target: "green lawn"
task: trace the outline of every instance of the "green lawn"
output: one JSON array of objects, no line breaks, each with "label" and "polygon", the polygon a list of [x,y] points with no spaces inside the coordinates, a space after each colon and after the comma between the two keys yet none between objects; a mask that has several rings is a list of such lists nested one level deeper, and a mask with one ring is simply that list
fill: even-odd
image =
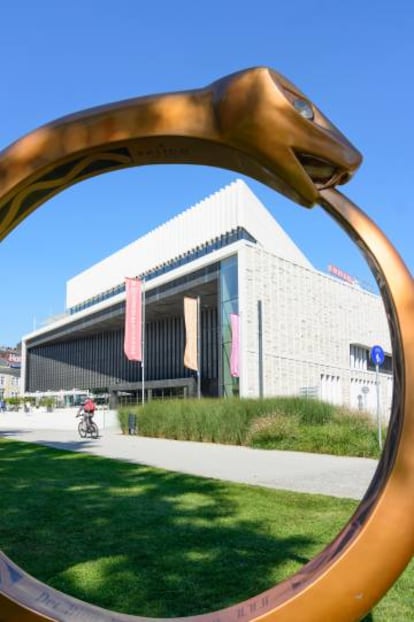
[{"label": "green lawn", "polygon": [[[356,502],[322,496],[283,492],[199,478],[102,458],[67,452],[0,438],[0,495],[2,502],[0,521],[0,544],[4,552],[31,574],[59,590],[106,608],[132,614],[154,617],[187,616],[224,607],[259,593],[296,571],[328,543],[355,510]],[[414,618],[413,584],[414,568],[412,564],[368,619],[378,622],[409,622]]]}]

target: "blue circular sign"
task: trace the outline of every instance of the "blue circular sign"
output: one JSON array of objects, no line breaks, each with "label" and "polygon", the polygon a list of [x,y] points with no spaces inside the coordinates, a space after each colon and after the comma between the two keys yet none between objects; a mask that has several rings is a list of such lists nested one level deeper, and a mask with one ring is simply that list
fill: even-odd
[{"label": "blue circular sign", "polygon": [[372,347],[371,352],[371,358],[374,364],[377,365],[382,365],[384,362],[385,357],[383,349],[378,345],[376,345]]}]

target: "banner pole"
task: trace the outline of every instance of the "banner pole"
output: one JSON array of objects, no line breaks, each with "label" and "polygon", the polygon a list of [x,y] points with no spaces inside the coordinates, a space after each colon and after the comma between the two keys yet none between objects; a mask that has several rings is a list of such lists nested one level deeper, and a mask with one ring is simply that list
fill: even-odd
[{"label": "banner pole", "polygon": [[142,316],[141,339],[142,352],[141,355],[141,382],[142,402],[142,406],[144,406],[145,400],[145,305],[146,301],[145,290],[145,277],[142,280],[142,301],[141,299],[142,307]]}]

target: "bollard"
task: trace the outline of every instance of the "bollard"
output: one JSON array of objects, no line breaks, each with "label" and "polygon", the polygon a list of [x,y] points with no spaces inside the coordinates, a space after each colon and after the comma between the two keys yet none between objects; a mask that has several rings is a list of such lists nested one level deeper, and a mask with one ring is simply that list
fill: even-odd
[{"label": "bollard", "polygon": [[136,415],[132,414],[134,413],[129,413],[128,418],[128,431],[129,435],[135,435],[137,432]]}]

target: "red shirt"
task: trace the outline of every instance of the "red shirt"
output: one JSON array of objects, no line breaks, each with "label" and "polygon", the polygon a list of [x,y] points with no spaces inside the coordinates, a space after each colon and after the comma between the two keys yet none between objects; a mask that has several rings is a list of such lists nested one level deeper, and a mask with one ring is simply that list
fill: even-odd
[{"label": "red shirt", "polygon": [[93,401],[94,400],[89,399],[87,400],[86,400],[83,407],[85,412],[94,413],[95,409],[95,405]]}]

